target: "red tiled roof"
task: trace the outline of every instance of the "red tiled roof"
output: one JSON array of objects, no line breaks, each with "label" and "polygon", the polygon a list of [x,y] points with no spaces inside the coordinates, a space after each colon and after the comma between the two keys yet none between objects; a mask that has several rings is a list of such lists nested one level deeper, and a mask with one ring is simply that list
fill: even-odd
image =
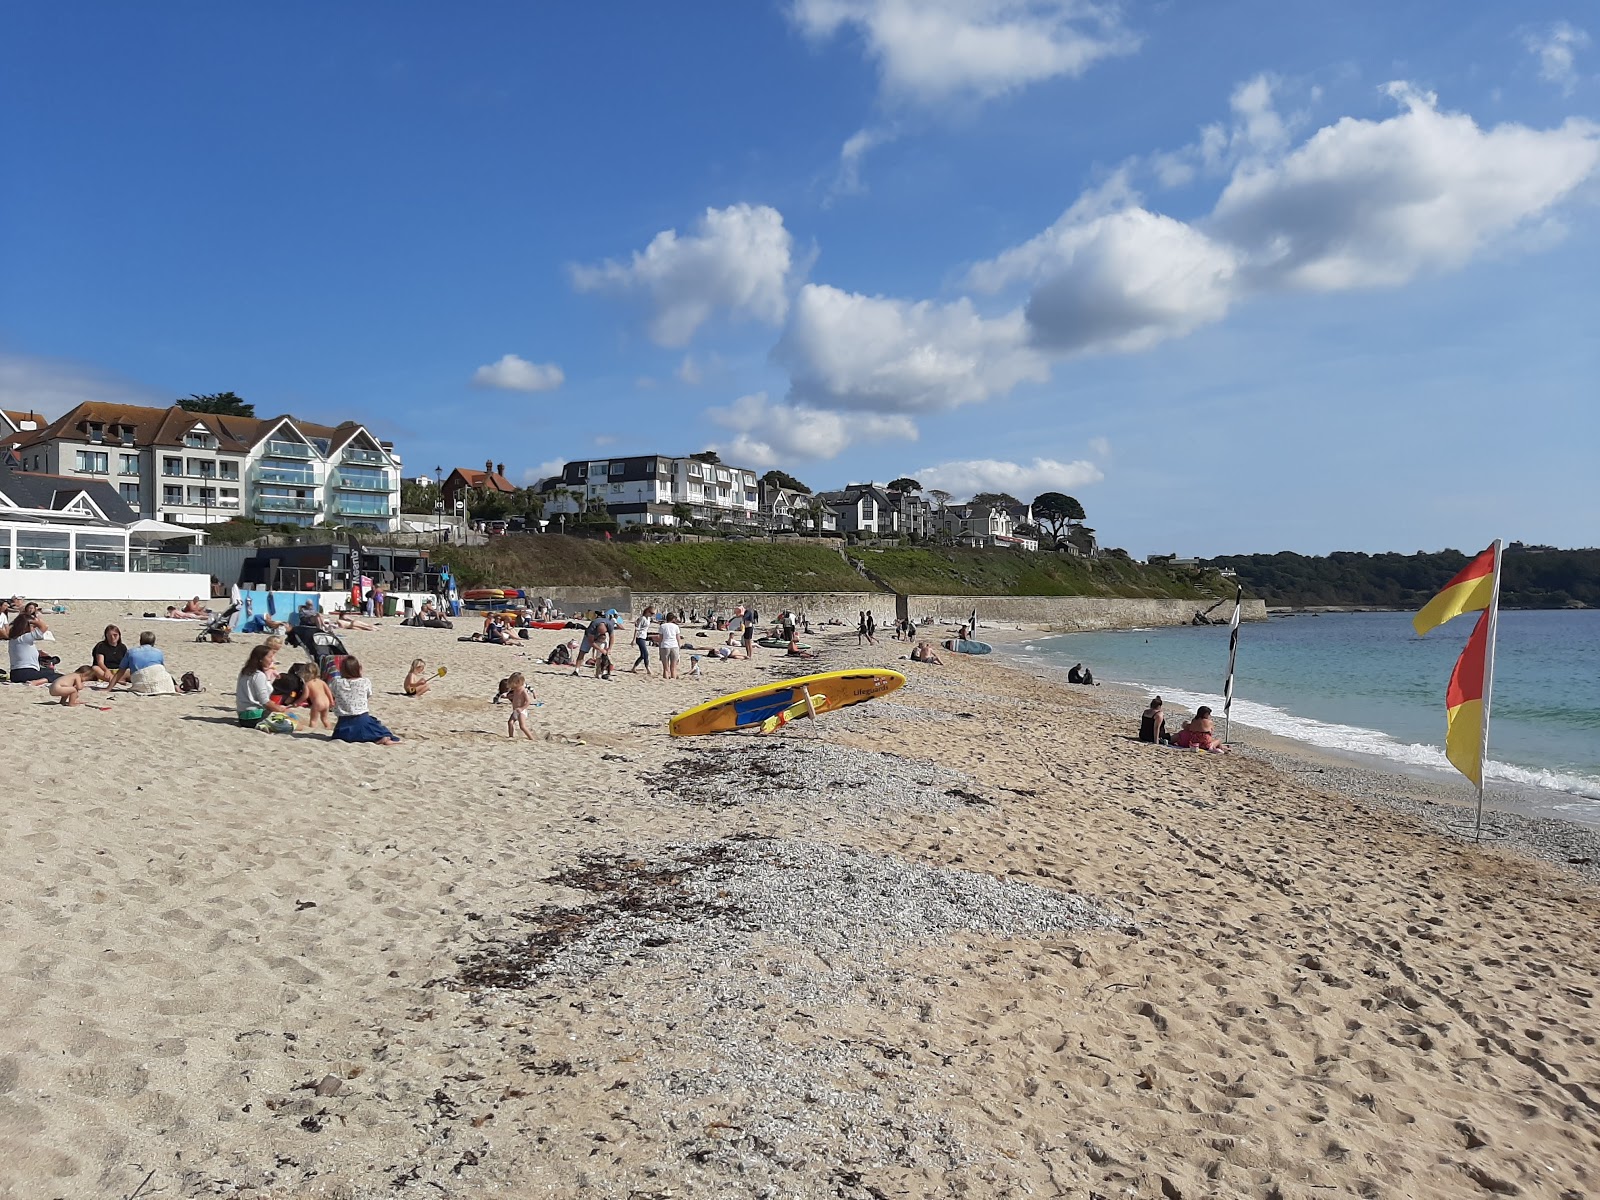
[{"label": "red tiled roof", "polygon": [[459,468],[454,468],[445,482],[445,486],[453,490],[453,486],[464,486],[507,493],[514,493],[519,489],[501,474],[477,469]]}]

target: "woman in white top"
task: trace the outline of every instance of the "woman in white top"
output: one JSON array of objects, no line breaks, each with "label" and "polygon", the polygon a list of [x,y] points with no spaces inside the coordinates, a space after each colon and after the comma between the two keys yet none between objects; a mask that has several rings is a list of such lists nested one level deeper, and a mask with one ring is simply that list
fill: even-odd
[{"label": "woman in white top", "polygon": [[270,673],[273,669],[276,648],[267,642],[254,647],[239,675],[236,686],[236,711],[238,723],[245,727],[254,728],[270,713],[284,713],[285,707],[273,699]]},{"label": "woman in white top", "polygon": [[676,680],[679,651],[679,627],[675,613],[667,613],[660,625],[659,651],[663,678]]},{"label": "woman in white top", "polygon": [[649,637],[655,611],[653,606],[647,606],[636,621],[634,632],[638,656],[628,673],[635,673],[642,664],[647,675],[651,674],[650,670]]},{"label": "woman in white top", "polygon": [[52,668],[41,666],[37,642],[50,640],[48,627],[40,614],[40,605],[28,602],[10,625],[8,641],[9,665],[9,678],[11,682],[37,684],[52,683],[60,676]]},{"label": "woman in white top", "polygon": [[331,737],[337,740],[391,745],[397,744],[400,740],[369,712],[371,681],[364,678],[361,664],[354,656],[345,655],[340,663],[338,675],[329,680],[337,721]]}]

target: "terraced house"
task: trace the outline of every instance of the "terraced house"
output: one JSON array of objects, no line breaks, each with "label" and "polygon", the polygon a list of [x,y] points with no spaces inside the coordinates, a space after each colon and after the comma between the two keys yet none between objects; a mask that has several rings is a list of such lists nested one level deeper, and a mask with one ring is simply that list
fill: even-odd
[{"label": "terraced house", "polygon": [[12,456],[20,470],[107,481],[142,517],[180,524],[206,524],[244,515],[263,522],[309,526],[323,524],[389,531],[395,527],[399,508],[401,461],[392,444],[379,440],[362,425],[348,421],[332,428],[284,416],[262,419],[190,412],[174,405],[170,409],[86,402],[43,427],[11,434]]}]

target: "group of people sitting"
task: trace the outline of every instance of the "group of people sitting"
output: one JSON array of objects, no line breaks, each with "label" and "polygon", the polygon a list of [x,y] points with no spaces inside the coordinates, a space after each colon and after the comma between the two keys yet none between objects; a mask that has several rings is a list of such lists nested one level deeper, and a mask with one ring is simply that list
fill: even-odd
[{"label": "group of people sitting", "polygon": [[1191,719],[1183,723],[1174,736],[1167,733],[1163,698],[1158,695],[1153,698],[1141,716],[1138,740],[1147,743],[1173,745],[1182,748],[1196,749],[1218,753],[1228,753],[1229,747],[1216,737],[1211,707],[1201,705]]},{"label": "group of people sitting", "polygon": [[0,639],[7,641],[8,657],[7,677],[10,682],[45,687],[64,707],[81,704],[84,690],[96,685],[103,690],[127,688],[140,695],[173,694],[178,688],[166,666],[163,652],[155,646],[156,636],[153,631],[142,632],[136,647],[125,644],[118,626],[106,625],[101,641],[94,646],[88,663],[68,672],[60,671],[60,658],[39,648],[55,640],[38,604],[14,598],[0,605],[0,615],[12,618],[0,625]]},{"label": "group of people sitting", "polygon": [[307,728],[329,728],[333,740],[394,746],[400,740],[370,713],[371,682],[364,675],[361,661],[351,654],[341,655],[326,679],[316,662],[298,662],[281,672],[276,669],[276,658],[283,644],[279,638],[271,637],[252,649],[237,678],[235,698],[237,722],[245,728],[291,728],[300,708],[307,709]]},{"label": "group of people sitting", "polygon": [[1097,685],[1091,670],[1080,662],[1070,669],[1067,676],[1068,683],[1089,686]]}]

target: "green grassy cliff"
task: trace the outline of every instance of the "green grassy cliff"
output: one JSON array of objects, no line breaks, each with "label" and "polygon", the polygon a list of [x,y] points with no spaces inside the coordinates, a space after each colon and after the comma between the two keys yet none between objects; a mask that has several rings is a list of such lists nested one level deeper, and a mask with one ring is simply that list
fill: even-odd
[{"label": "green grassy cliff", "polygon": [[619,543],[545,535],[496,538],[483,547],[443,546],[434,551],[436,560],[449,563],[466,586],[605,586],[673,592],[715,591],[738,592],[760,591],[849,592],[881,590],[923,595],[1085,596],[1213,599],[1232,594],[1232,585],[1213,571],[1185,568],[1148,567],[1117,558],[1086,560],[1048,553],[932,547],[879,550],[851,548],[846,552],[870,572],[863,577],[831,547],[802,542]]}]

